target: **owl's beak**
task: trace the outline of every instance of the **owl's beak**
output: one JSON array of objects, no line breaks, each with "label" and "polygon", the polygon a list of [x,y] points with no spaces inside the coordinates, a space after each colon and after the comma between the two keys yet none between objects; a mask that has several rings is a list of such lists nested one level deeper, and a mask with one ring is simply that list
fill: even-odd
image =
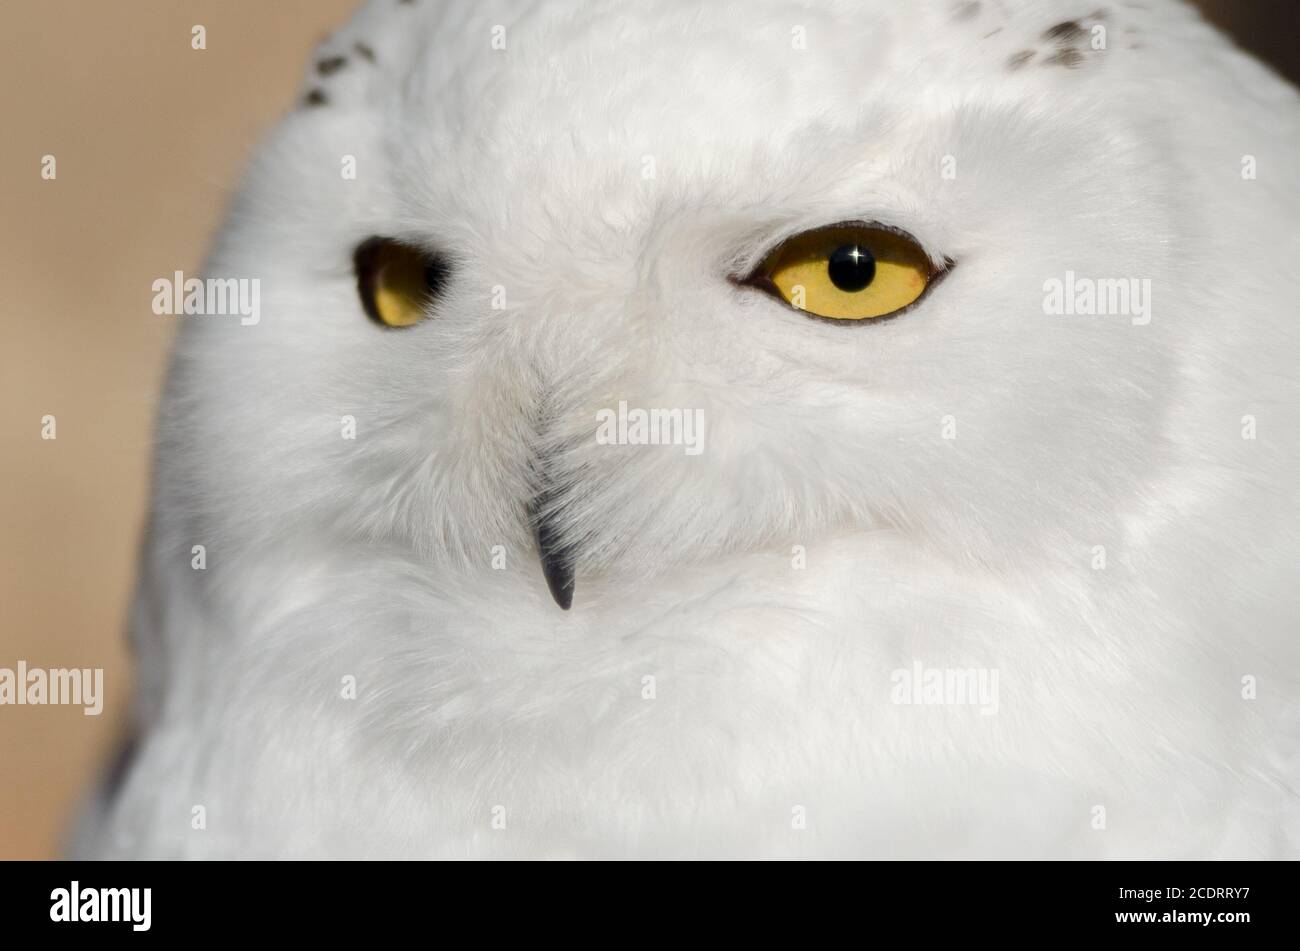
[{"label": "owl's beak", "polygon": [[547,504],[548,496],[544,493],[533,499],[529,506],[529,515],[537,543],[543,574],[552,597],[560,608],[567,611],[571,607],[575,584],[575,573],[572,561],[559,542],[559,537]]}]

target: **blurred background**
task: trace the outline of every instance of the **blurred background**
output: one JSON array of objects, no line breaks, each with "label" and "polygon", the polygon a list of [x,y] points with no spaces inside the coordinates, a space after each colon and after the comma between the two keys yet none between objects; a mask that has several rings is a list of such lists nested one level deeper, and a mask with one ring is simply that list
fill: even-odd
[{"label": "blurred background", "polygon": [[[207,245],[244,162],[262,130],[292,105],[310,50],[357,5],[357,0],[120,0],[4,0],[0,15],[0,259],[0,638],[0,666],[104,668],[103,715],[86,717],[79,706],[0,706],[0,859],[57,857],[71,814],[116,745],[131,695],[125,624],[148,488],[151,427],[174,319],[153,315],[151,283],[176,270],[198,274]],[[1245,45],[1295,81],[1300,70],[1300,0],[1205,0],[1196,5]],[[57,439],[41,440],[41,418],[57,418]],[[56,156],[57,179],[41,179],[43,155]],[[191,28],[206,27],[206,50],[191,49]],[[1079,14],[1078,4],[1062,0],[1063,17]]]}]

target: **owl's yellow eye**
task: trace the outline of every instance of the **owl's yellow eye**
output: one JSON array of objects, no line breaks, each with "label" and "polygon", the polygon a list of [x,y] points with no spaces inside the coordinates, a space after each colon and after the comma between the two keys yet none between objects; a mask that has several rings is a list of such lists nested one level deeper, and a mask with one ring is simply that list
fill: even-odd
[{"label": "owl's yellow eye", "polygon": [[409,327],[419,322],[446,281],[448,268],[442,259],[405,244],[383,238],[371,238],[358,247],[354,255],[354,264],[358,280],[358,289],[363,307],[372,320],[392,328]]},{"label": "owl's yellow eye", "polygon": [[877,225],[845,224],[815,230],[793,236],[768,255],[749,282],[775,293],[792,307],[818,317],[849,321],[863,320],[891,316],[919,299],[937,271],[920,245],[911,237]]}]

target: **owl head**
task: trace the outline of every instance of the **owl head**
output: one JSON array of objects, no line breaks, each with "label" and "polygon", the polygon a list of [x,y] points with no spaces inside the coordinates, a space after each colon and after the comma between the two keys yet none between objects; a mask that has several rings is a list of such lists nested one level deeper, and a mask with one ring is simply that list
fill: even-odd
[{"label": "owl head", "polygon": [[[1084,544],[1142,498],[1178,446],[1168,435],[1168,410],[1189,383],[1181,357],[1204,330],[1205,202],[1169,169],[1168,103],[1130,93],[1161,73],[1147,17],[1203,31],[1191,12],[1029,2],[835,2],[491,3],[375,0],[318,49],[298,103],[257,153],[207,265],[208,276],[259,281],[260,320],[187,319],[179,341],[163,423],[159,491],[185,519],[235,546],[348,544],[404,553],[434,584],[497,583],[553,612],[546,583],[561,605],[721,558],[851,532],[893,532],[955,561],[1010,569]],[[1127,308],[1085,307],[1084,282],[1125,282]],[[518,570],[490,575],[494,551]],[[1094,284],[1096,302],[1118,284]]]}]

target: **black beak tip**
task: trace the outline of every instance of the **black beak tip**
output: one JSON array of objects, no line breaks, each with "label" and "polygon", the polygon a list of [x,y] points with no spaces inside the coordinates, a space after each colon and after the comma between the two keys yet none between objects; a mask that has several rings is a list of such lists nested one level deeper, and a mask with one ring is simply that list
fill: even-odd
[{"label": "black beak tip", "polygon": [[546,512],[543,498],[536,498],[529,507],[529,515],[532,522],[543,574],[549,590],[556,603],[562,610],[567,611],[571,608],[575,585],[575,568],[568,552],[558,541],[558,536],[550,516]]},{"label": "black beak tip", "polygon": [[544,551],[542,555],[542,563],[543,573],[549,590],[556,603],[561,609],[566,611],[571,608],[575,585],[574,571],[572,566],[563,564],[560,560]]}]

